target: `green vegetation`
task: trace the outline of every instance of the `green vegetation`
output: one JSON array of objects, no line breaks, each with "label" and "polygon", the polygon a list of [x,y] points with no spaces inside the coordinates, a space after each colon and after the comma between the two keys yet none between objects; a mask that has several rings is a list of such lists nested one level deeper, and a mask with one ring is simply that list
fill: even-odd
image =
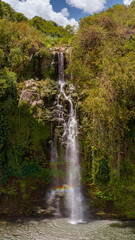
[{"label": "green vegetation", "polygon": [[[36,77],[40,79],[48,77],[52,77],[52,73],[50,68],[52,57],[50,52],[50,48],[59,44],[68,44],[69,39],[71,39],[73,35],[73,27],[68,25],[65,29],[52,21],[47,21],[39,17],[35,17],[31,20],[28,20],[24,15],[20,13],[16,13],[7,3],[0,1],[0,66],[2,69],[6,67],[11,71],[16,72],[18,81],[21,81],[29,78]],[[49,62],[48,69],[43,69],[45,60]]]},{"label": "green vegetation", "polygon": [[[50,154],[50,147],[49,143],[51,136],[51,124],[50,119],[53,103],[57,90],[57,88],[54,80],[57,76],[57,70],[51,64],[54,57],[50,50],[51,47],[59,43],[68,44],[69,39],[73,37],[73,30],[71,26],[64,28],[51,21],[47,21],[38,17],[28,20],[23,14],[15,12],[8,4],[0,0],[0,193],[1,201],[0,214],[18,215],[23,214],[28,215],[33,214],[34,207],[38,205],[44,195],[44,190],[51,181],[51,172],[49,164]],[[32,89],[32,86],[27,89],[25,81],[33,78],[36,90],[33,90],[31,99],[32,103],[40,98],[40,103],[33,107],[27,102],[23,101],[19,102],[21,92],[26,90],[26,97]],[[14,209],[13,205],[17,206]]]},{"label": "green vegetation", "polygon": [[[56,78],[55,69],[51,65],[53,57],[49,49],[52,46],[48,40],[50,37],[50,33],[47,29],[46,34],[37,29],[34,24],[21,14],[17,13],[7,4],[1,1],[0,2],[0,189],[1,203],[0,214],[8,214],[15,215],[24,214],[29,215],[33,213],[34,206],[39,203],[44,194],[43,188],[45,189],[51,180],[51,172],[49,164],[50,153],[49,152],[49,143],[51,135],[51,124],[49,121],[49,115],[50,113],[47,107],[51,105],[51,95],[54,83],[54,81],[49,78]],[[19,102],[19,92],[25,89],[25,81],[32,78],[34,78],[37,83],[37,95],[40,94],[49,105],[45,108],[44,106],[32,107],[26,102]],[[45,21],[48,28],[51,32],[51,23]],[[57,33],[60,31],[68,31],[56,26]],[[14,208],[13,209],[12,205],[19,206]],[[57,42],[55,36],[53,40]],[[59,40],[61,38],[64,36],[59,36]],[[34,199],[32,195],[36,196]]]},{"label": "green vegetation", "polygon": [[0,19],[5,18],[11,21],[18,21],[16,22],[28,21],[28,20],[22,13],[18,13],[13,10],[10,5],[0,0]]},{"label": "green vegetation", "polygon": [[61,27],[63,26],[58,26],[55,22],[51,21],[46,21],[46,20],[36,16],[30,22],[30,24],[34,26],[43,33],[46,37],[46,44],[50,44],[50,46],[56,45],[59,44],[67,44],[69,39],[73,36],[74,30],[74,28],[69,25],[66,26],[66,28]]},{"label": "green vegetation", "polygon": [[[51,179],[51,172],[49,169],[49,163],[48,159],[49,153],[48,142],[50,138],[51,130],[51,124],[47,121],[42,122],[39,118],[35,119],[33,116],[33,111],[29,105],[23,101],[18,104],[18,94],[16,86],[16,75],[8,70],[6,69],[0,72],[0,188],[1,204],[0,213],[5,214],[18,215],[22,214],[29,215],[33,212],[33,206],[38,199],[40,202],[41,192],[41,186],[45,189],[45,185],[50,183]],[[12,207],[16,201],[18,208],[12,208]],[[22,192],[22,185],[27,186]],[[34,193],[35,199],[31,199]]]},{"label": "green vegetation", "polygon": [[[16,22],[21,23],[21,24],[17,26],[22,26],[20,30],[20,32],[25,30],[25,27],[23,27],[24,23],[24,21],[27,27],[25,37],[27,37],[28,31],[28,27],[31,33],[32,29],[34,31],[32,27],[30,26],[34,26],[35,32],[34,34],[39,35],[39,40],[44,43],[44,45],[48,47],[48,48],[55,45],[55,46],[59,44],[68,44],[69,39],[70,40],[74,33],[74,27],[73,27],[69,25],[64,28],[62,26],[58,26],[55,22],[51,21],[48,21],[40,17],[36,16],[31,20],[27,19],[22,13],[18,13],[13,10],[10,5],[0,0],[0,19],[4,19],[4,24],[8,21],[13,22],[13,26],[16,26]],[[30,40],[31,39],[35,40],[35,38],[33,39],[31,35],[29,39]],[[20,29],[16,28],[18,29],[14,29],[14,31],[18,31]],[[15,37],[17,37],[17,32],[16,35]],[[9,30],[11,30],[7,28],[9,27],[6,28]],[[37,29],[38,31],[35,30]],[[41,36],[42,34],[42,38]]]},{"label": "green vegetation", "polygon": [[[33,206],[37,205],[44,194],[44,190],[51,180],[51,172],[49,163],[51,131],[53,125],[50,121],[57,92],[57,84],[54,80],[57,74],[57,70],[51,64],[54,57],[49,49],[60,44],[64,46],[72,42],[71,58],[67,70],[67,76],[72,74],[72,80],[76,88],[78,96],[78,112],[80,124],[80,142],[82,157],[82,166],[83,182],[87,187],[89,196],[94,196],[98,204],[104,207],[110,205],[113,211],[119,210],[119,214],[128,218],[135,218],[135,152],[134,148],[135,140],[135,24],[135,1],[128,7],[121,5],[117,5],[104,12],[87,17],[81,20],[77,34],[74,35],[74,29],[70,26],[64,28],[51,21],[47,21],[37,16],[30,21],[22,13],[17,13],[7,4],[0,0],[0,190],[1,202],[0,213],[15,215],[24,214],[30,215],[33,214]],[[20,94],[23,90],[31,91],[32,87],[26,88],[26,80],[33,78],[36,82],[36,92],[31,99],[34,103],[34,96],[41,95],[41,100],[44,106],[38,105],[34,107],[23,101],[19,102]],[[12,208],[15,201],[17,208]]]},{"label": "green vegetation", "polygon": [[82,161],[83,169],[83,181],[92,187],[94,193],[103,205],[104,206],[111,202],[112,207],[119,209],[122,215],[131,218],[135,218],[134,208],[135,206],[135,153],[134,149],[135,141],[135,73],[135,9],[135,1],[133,1],[131,6],[127,7],[122,5],[117,5],[102,13],[87,17],[81,20],[78,33],[74,37],[72,53],[72,61],[68,68],[67,73],[72,71],[73,78],[73,82],[76,86],[78,94],[78,110],[80,113],[80,132],[81,130],[80,141],[84,157]]}]

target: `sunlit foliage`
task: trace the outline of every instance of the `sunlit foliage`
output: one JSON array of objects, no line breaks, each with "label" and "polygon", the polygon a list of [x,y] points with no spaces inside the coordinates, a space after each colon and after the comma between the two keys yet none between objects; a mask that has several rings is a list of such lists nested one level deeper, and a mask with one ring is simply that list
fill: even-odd
[{"label": "sunlit foliage", "polygon": [[135,14],[134,1],[130,7],[119,5],[115,6],[102,13],[87,17],[81,20],[79,30],[73,41],[72,60],[68,70],[72,72],[73,80],[78,93],[78,109],[80,113],[81,134],[80,139],[84,153],[83,166],[83,174],[84,182],[93,184],[95,188],[95,194],[103,200],[112,201],[112,205],[118,207],[126,215],[134,218],[134,211],[133,213],[135,193],[135,153],[134,149],[135,141],[135,88],[135,28],[134,21]]}]

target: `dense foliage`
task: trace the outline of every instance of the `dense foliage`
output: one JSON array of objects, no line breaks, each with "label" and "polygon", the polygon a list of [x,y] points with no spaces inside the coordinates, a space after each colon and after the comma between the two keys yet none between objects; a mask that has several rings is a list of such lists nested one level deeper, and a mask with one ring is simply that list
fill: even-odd
[{"label": "dense foliage", "polygon": [[[67,25],[65,28],[61,26],[58,26],[55,22],[51,21],[48,21],[37,16],[30,20],[25,17],[22,13],[18,13],[13,10],[10,5],[0,0],[0,19],[5,19],[5,23],[8,19],[8,21],[15,22],[20,22],[22,25],[23,23],[22,22],[27,22],[27,23],[30,27],[33,26],[40,31],[38,31],[39,36],[39,40],[41,36],[41,31],[43,34],[44,44],[48,46],[49,47],[62,43],[62,44],[65,43],[66,45],[73,35],[74,31],[74,27]],[[13,24],[16,25],[15,23]],[[27,31],[26,34],[27,36]]]},{"label": "dense foliage", "polygon": [[[51,173],[49,169],[49,150],[48,143],[50,139],[51,131],[51,123],[45,118],[44,122],[40,120],[42,111],[38,108],[36,113],[32,107],[25,102],[19,102],[19,94],[25,85],[25,80],[33,78],[38,82],[43,78],[45,79],[54,76],[54,71],[51,66],[51,62],[53,57],[49,49],[50,45],[48,42],[47,38],[50,33],[44,34],[31,24],[29,20],[21,14],[17,13],[7,4],[1,1],[0,2],[0,188],[1,204],[0,213],[5,214],[10,213],[15,215],[22,214],[31,214],[35,202],[41,198],[44,193],[40,188],[42,188],[51,181]],[[43,97],[49,89],[45,89],[42,93]],[[46,28],[51,23],[46,24]],[[35,198],[31,197],[34,193]],[[11,205],[18,206],[18,208],[14,207]],[[39,92],[41,88],[39,85]]]},{"label": "dense foliage", "polygon": [[5,18],[11,21],[17,21],[19,22],[24,21],[28,21],[28,20],[22,13],[18,13],[13,10],[10,5],[0,0],[0,19]]},{"label": "dense foliage", "polygon": [[63,43],[67,43],[68,41],[72,36],[74,32],[74,28],[69,25],[67,25],[64,29],[62,26],[58,26],[55,22],[51,21],[46,21],[46,20],[36,16],[30,22],[30,23],[43,33],[44,33],[47,38],[46,43],[51,44],[49,45],[54,45]]},{"label": "dense foliage", "polygon": [[[30,21],[22,13],[17,13],[7,4],[0,0],[0,190],[1,202],[0,213],[23,214],[32,214],[32,204],[34,205],[37,199],[41,198],[40,194],[44,186],[51,181],[51,173],[48,159],[50,158],[49,142],[51,138],[51,130],[54,124],[49,122],[52,109],[52,105],[57,93],[57,89],[55,81],[49,79],[56,77],[56,73],[51,63],[53,59],[50,48],[59,44],[69,44],[73,38],[67,75],[72,76],[72,80],[76,88],[78,95],[78,109],[80,125],[80,141],[82,160],[82,167],[83,181],[87,188],[89,196],[96,196],[97,202],[104,206],[110,206],[120,210],[120,214],[130,218],[135,218],[134,208],[135,206],[135,152],[134,148],[135,140],[135,42],[135,1],[133,1],[129,7],[117,5],[104,12],[87,17],[81,20],[77,34],[73,35],[74,29],[70,26],[64,28],[51,21],[47,21],[37,16]],[[19,102],[19,93],[26,88],[26,80],[34,78],[36,83],[38,94],[42,96],[44,106],[39,106],[35,109],[25,102]],[[12,206],[15,200],[17,207],[12,212]],[[36,101],[32,95],[33,101]],[[25,89],[29,91],[32,89]]]},{"label": "dense foliage", "polygon": [[102,13],[87,17],[81,20],[79,30],[74,39],[72,54],[72,60],[70,65],[68,71],[72,71],[73,81],[76,87],[78,94],[78,110],[80,113],[80,122],[81,126],[80,131],[80,140],[84,157],[83,160],[83,177],[84,181],[89,187],[93,189],[95,195],[103,200],[103,204],[109,201],[114,206],[121,210],[121,213],[129,217],[135,217],[134,209],[135,199],[135,150],[134,152],[135,139],[135,60],[135,6],[134,8],[135,0],[129,7],[117,5]]}]

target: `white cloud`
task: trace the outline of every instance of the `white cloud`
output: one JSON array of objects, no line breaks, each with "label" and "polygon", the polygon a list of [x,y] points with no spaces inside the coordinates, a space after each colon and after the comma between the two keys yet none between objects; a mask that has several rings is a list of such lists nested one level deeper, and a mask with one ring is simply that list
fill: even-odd
[{"label": "white cloud", "polygon": [[123,0],[123,3],[126,5],[130,5],[133,0]]},{"label": "white cloud", "polygon": [[97,12],[103,10],[107,1],[108,0],[66,0],[66,3],[72,6],[73,7],[75,7],[82,10],[86,13],[93,14],[91,13]]},{"label": "white cloud", "polygon": [[25,16],[31,19],[32,18],[35,16],[38,16],[43,18],[47,20],[51,20],[56,22],[56,23],[65,27],[65,26],[69,24],[72,25],[76,25],[78,24],[76,20],[74,18],[68,19],[69,13],[67,8],[62,9],[61,12],[55,12],[50,2],[50,0],[29,0],[25,1],[11,0],[3,0],[7,3],[10,4],[15,11],[23,13]]},{"label": "white cloud", "polygon": [[69,13],[67,8],[63,8],[61,11],[61,13],[64,15],[62,16],[69,17]]}]

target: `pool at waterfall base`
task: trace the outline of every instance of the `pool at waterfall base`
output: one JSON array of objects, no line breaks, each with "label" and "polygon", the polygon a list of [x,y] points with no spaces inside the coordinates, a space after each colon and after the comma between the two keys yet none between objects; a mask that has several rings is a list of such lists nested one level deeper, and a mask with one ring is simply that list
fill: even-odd
[{"label": "pool at waterfall base", "polygon": [[59,219],[49,219],[35,220],[25,221],[19,220],[14,222],[0,221],[0,240],[27,240],[25,239],[32,240],[121,240],[135,240],[135,221],[127,221],[123,222],[119,221],[99,220],[93,220],[80,224],[73,225],[69,223],[69,219],[65,218],[61,218]]}]

